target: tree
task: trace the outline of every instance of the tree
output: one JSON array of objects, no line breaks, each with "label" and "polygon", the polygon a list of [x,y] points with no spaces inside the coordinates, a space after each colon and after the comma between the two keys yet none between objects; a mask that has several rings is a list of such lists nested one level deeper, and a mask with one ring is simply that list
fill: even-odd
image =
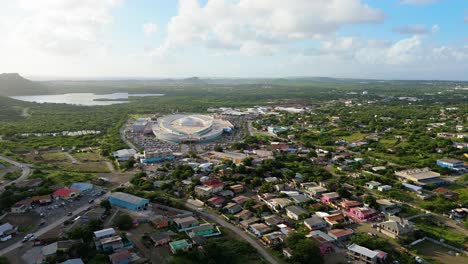
[{"label": "tree", "polygon": [[252,164],[253,158],[251,157],[247,157],[243,159],[242,163],[246,166],[252,166]]},{"label": "tree", "polygon": [[293,252],[291,259],[292,263],[298,263],[302,264],[311,263],[311,259],[313,262],[318,264],[323,263],[323,259],[318,246],[312,240],[308,239],[302,239],[292,248]]},{"label": "tree", "polygon": [[214,147],[214,151],[221,152],[225,151],[224,150],[222,146],[221,145],[217,145]]},{"label": "tree", "polygon": [[369,207],[373,208],[377,208],[378,206],[378,205],[375,198],[373,196],[369,195],[368,195],[363,198],[363,202],[369,206]]},{"label": "tree", "polygon": [[111,209],[111,205],[109,201],[107,200],[103,200],[102,202],[101,200],[100,206],[106,210],[107,211],[109,211]]},{"label": "tree", "polygon": [[114,224],[121,230],[128,230],[133,227],[132,218],[127,214],[126,214],[118,216],[114,221]]}]

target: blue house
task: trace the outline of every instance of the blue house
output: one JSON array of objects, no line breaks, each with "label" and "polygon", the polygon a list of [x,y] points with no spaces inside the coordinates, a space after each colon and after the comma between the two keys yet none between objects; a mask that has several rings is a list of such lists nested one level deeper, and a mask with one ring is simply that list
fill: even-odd
[{"label": "blue house", "polygon": [[129,209],[129,210],[138,211],[144,210],[148,207],[149,201],[148,199],[143,198],[126,193],[120,192],[115,192],[111,194],[109,198],[109,202],[113,205]]},{"label": "blue house", "polygon": [[76,189],[80,191],[80,193],[92,190],[93,189],[93,185],[89,183],[79,182],[75,183],[73,183],[70,187],[70,189]]}]

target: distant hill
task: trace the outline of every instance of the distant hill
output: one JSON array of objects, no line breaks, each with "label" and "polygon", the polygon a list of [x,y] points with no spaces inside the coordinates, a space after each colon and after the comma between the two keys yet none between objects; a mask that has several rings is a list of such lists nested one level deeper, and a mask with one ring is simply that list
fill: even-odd
[{"label": "distant hill", "polygon": [[27,95],[33,95],[42,94],[47,92],[47,87],[40,83],[31,81],[24,78],[16,73],[2,73],[0,76],[0,96],[4,96]]}]

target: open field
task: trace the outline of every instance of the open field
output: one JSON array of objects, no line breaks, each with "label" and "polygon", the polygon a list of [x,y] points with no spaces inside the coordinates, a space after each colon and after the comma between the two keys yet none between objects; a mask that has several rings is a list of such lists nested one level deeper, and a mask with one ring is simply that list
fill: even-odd
[{"label": "open field", "polygon": [[107,173],[111,172],[108,166],[103,162],[90,162],[86,163],[77,164],[65,163],[58,163],[58,165],[62,168],[67,171],[74,172],[80,172],[101,173]]},{"label": "open field", "polygon": [[460,263],[468,263],[468,256],[455,256],[455,253],[449,249],[431,242],[429,241],[423,241],[412,248],[417,251],[417,255],[427,261],[431,263],[449,264]]},{"label": "open field", "polygon": [[60,152],[45,152],[47,153],[42,153],[40,154],[40,158],[41,158],[45,161],[67,161],[68,159],[68,158],[64,153]]},{"label": "open field", "polygon": [[82,162],[90,161],[93,162],[101,161],[102,159],[102,158],[99,154],[92,152],[82,152],[78,153],[74,153],[73,156],[78,160]]}]

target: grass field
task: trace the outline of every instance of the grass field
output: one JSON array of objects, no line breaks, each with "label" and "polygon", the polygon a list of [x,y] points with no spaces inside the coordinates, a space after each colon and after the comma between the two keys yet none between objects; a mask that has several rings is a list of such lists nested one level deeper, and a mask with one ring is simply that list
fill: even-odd
[{"label": "grass field", "polygon": [[449,184],[451,185],[443,186],[459,194],[459,200],[463,203],[468,203],[468,187],[456,184]]},{"label": "grass field", "polygon": [[340,137],[343,139],[349,142],[350,142],[363,139],[366,137],[366,134],[364,134],[357,132],[359,133],[355,133],[348,136],[346,136]]},{"label": "grass field", "polygon": [[56,184],[61,184],[68,185],[75,182],[87,182],[97,177],[95,174],[91,173],[87,173],[67,172],[56,171],[51,173],[46,177],[51,180]]},{"label": "grass field", "polygon": [[464,244],[468,243],[468,237],[466,237],[462,234],[458,233],[457,231],[452,228],[441,223],[432,222],[430,219],[419,218],[414,220],[417,227],[421,230],[432,235],[445,240],[449,244],[462,248]]},{"label": "grass field", "polygon": [[73,156],[77,159],[82,162],[91,161],[98,162],[96,161],[101,161],[102,159],[100,155],[96,153],[92,152],[82,152],[80,153],[74,153]]},{"label": "grass field", "polygon": [[64,161],[68,160],[68,158],[64,153],[58,152],[48,152],[40,154],[40,157],[45,161]]},{"label": "grass field", "polygon": [[111,172],[107,166],[104,162],[88,162],[86,163],[77,164],[65,163],[58,163],[58,164],[63,170],[73,172],[80,172],[101,173],[107,173]]},{"label": "grass field", "polygon": [[431,263],[449,264],[460,263],[468,263],[468,256],[456,256],[452,253],[449,253],[450,249],[449,249],[426,240],[420,243],[413,247],[416,251],[418,255],[425,260]]}]

